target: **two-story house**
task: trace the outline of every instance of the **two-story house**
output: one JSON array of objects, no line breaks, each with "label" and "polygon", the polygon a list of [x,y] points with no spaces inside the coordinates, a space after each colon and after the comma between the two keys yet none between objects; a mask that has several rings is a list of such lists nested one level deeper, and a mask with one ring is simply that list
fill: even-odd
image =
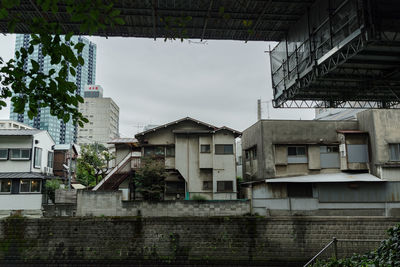
[{"label": "two-story house", "polygon": [[[209,199],[236,199],[237,191],[236,181],[235,140],[242,133],[226,127],[218,127],[187,117],[182,119],[165,124],[137,134],[133,140],[115,140],[117,165],[114,169],[121,168],[126,174],[130,169],[134,170],[137,165],[137,158],[135,162],[131,160],[138,157],[131,154],[134,150],[139,151],[141,156],[163,160],[168,174],[165,180],[166,184],[165,199],[190,199],[197,194]],[[104,179],[94,190],[101,189],[112,182],[107,182],[110,176]],[[128,158],[131,163],[123,165],[123,161]],[[110,180],[117,180],[120,178],[113,178]]]},{"label": "two-story house", "polygon": [[22,209],[25,215],[41,215],[43,189],[46,177],[53,175],[53,160],[54,156],[53,151],[54,142],[47,131],[32,129],[5,129],[0,131],[0,214],[7,216],[13,211]]},{"label": "two-story house", "polygon": [[386,215],[400,213],[400,201],[398,193],[400,189],[400,172],[397,146],[400,142],[400,135],[399,126],[400,112],[396,110],[367,110],[358,114],[358,121],[305,121],[261,120],[244,131],[242,136],[243,158],[243,172],[245,192],[248,198],[252,200],[253,213],[277,215],[289,214],[312,215]]}]

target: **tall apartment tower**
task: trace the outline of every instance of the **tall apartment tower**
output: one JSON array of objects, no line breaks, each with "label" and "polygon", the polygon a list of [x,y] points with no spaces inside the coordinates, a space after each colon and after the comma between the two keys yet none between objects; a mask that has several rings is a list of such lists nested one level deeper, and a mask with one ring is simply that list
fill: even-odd
[{"label": "tall apartment tower", "polygon": [[[50,116],[50,107],[40,108],[37,116],[30,120],[27,114],[28,106],[27,105],[23,114],[14,113],[12,105],[10,112],[10,119],[23,123],[35,128],[43,130],[47,130],[57,144],[68,144],[77,142],[77,125],[74,125],[72,121],[66,123],[54,116]],[[81,54],[85,62],[83,66],[79,65],[76,69],[76,76],[69,75],[68,80],[74,82],[77,86],[76,94],[83,96],[83,92],[85,85],[94,84],[96,75],[96,45],[85,38],[80,36],[73,36],[71,39],[74,44],[80,42],[86,44]],[[47,74],[51,68],[55,68],[57,72],[61,67],[60,65],[52,66],[49,57],[42,54],[42,45],[40,44],[35,46],[34,52],[29,56],[25,64],[25,68],[31,68],[31,58],[39,63],[41,71]],[[19,51],[21,47],[29,48],[30,34],[17,34],[16,41],[15,50]],[[26,77],[26,83],[29,85],[30,79]]]},{"label": "tall apartment tower", "polygon": [[78,145],[96,143],[106,144],[109,141],[119,136],[119,108],[115,102],[110,98],[103,98],[103,88],[99,85],[86,85],[84,92],[84,103],[80,103],[79,110],[90,122],[86,123],[83,128],[78,127]]}]

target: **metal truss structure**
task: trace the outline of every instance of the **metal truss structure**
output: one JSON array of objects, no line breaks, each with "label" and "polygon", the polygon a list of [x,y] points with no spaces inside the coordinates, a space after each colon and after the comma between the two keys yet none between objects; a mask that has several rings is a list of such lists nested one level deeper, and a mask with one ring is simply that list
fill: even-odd
[{"label": "metal truss structure", "polygon": [[[106,29],[94,34],[104,36],[141,37],[148,38],[178,38],[231,40],[254,41],[279,41],[283,39],[291,25],[295,23],[316,0],[202,0],[118,0],[114,6],[121,11],[121,16],[124,20],[125,24]],[[10,11],[10,18],[21,12],[22,21],[16,25],[15,32],[20,33],[29,33],[29,24],[34,16],[42,16],[47,18],[52,22],[60,23],[63,29],[67,32],[73,32],[77,34],[82,34],[79,29],[79,24],[71,21],[65,7],[61,6],[55,15],[50,11],[44,12],[36,5],[36,1],[30,0],[21,0],[21,5],[17,8]],[[0,32],[7,33],[9,19],[0,20]]]},{"label": "metal truss structure", "polygon": [[[296,43],[294,51],[282,63],[283,69],[280,67],[273,69],[274,107],[279,108],[358,108],[362,109],[371,108],[400,108],[400,30],[395,28],[388,31],[383,30],[374,32],[366,28],[366,24],[354,24],[360,26],[349,34],[340,36],[343,40],[338,40],[337,36],[332,36],[318,46],[314,45],[312,37],[305,42],[310,42],[311,51],[308,55],[312,60],[306,62],[312,62],[300,72],[298,67],[305,64],[299,58],[298,54],[303,53],[305,49],[299,50]],[[328,49],[318,55],[318,49],[325,46],[331,42]],[[399,9],[400,4],[394,4],[392,8]],[[333,37],[337,40],[337,44],[332,44]],[[347,0],[342,6],[351,1]]]}]

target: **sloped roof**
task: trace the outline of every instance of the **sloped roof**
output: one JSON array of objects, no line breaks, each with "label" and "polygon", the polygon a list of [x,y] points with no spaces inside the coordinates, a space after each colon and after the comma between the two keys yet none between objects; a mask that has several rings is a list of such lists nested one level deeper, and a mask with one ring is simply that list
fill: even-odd
[{"label": "sloped roof", "polygon": [[208,127],[211,131],[211,132],[215,132],[221,130],[227,130],[238,136],[240,136],[242,133],[238,131],[232,129],[225,126],[221,127],[219,127],[200,121],[190,117],[186,117],[181,119],[150,129],[142,132],[135,135],[136,138],[138,138],[152,132],[154,132],[158,130],[166,128],[173,125],[178,124],[184,121],[191,121],[204,126]]},{"label": "sloped roof", "polygon": [[131,144],[138,143],[138,140],[135,138],[116,138],[112,140],[106,143],[110,144]]},{"label": "sloped roof", "polygon": [[0,129],[0,136],[32,136],[40,132],[44,131],[45,130],[31,129]]},{"label": "sloped roof", "polygon": [[25,179],[30,179],[34,178],[38,179],[49,178],[49,177],[44,175],[40,173],[28,172],[0,172],[0,179],[18,179],[16,178]]}]

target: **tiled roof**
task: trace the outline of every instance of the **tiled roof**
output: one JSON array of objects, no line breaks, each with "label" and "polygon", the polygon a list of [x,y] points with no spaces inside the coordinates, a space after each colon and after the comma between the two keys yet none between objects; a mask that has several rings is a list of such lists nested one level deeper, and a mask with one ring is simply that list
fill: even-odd
[{"label": "tiled roof", "polygon": [[39,178],[43,179],[48,177],[40,173],[26,172],[0,172],[0,179],[18,179],[16,178],[24,179]]}]

